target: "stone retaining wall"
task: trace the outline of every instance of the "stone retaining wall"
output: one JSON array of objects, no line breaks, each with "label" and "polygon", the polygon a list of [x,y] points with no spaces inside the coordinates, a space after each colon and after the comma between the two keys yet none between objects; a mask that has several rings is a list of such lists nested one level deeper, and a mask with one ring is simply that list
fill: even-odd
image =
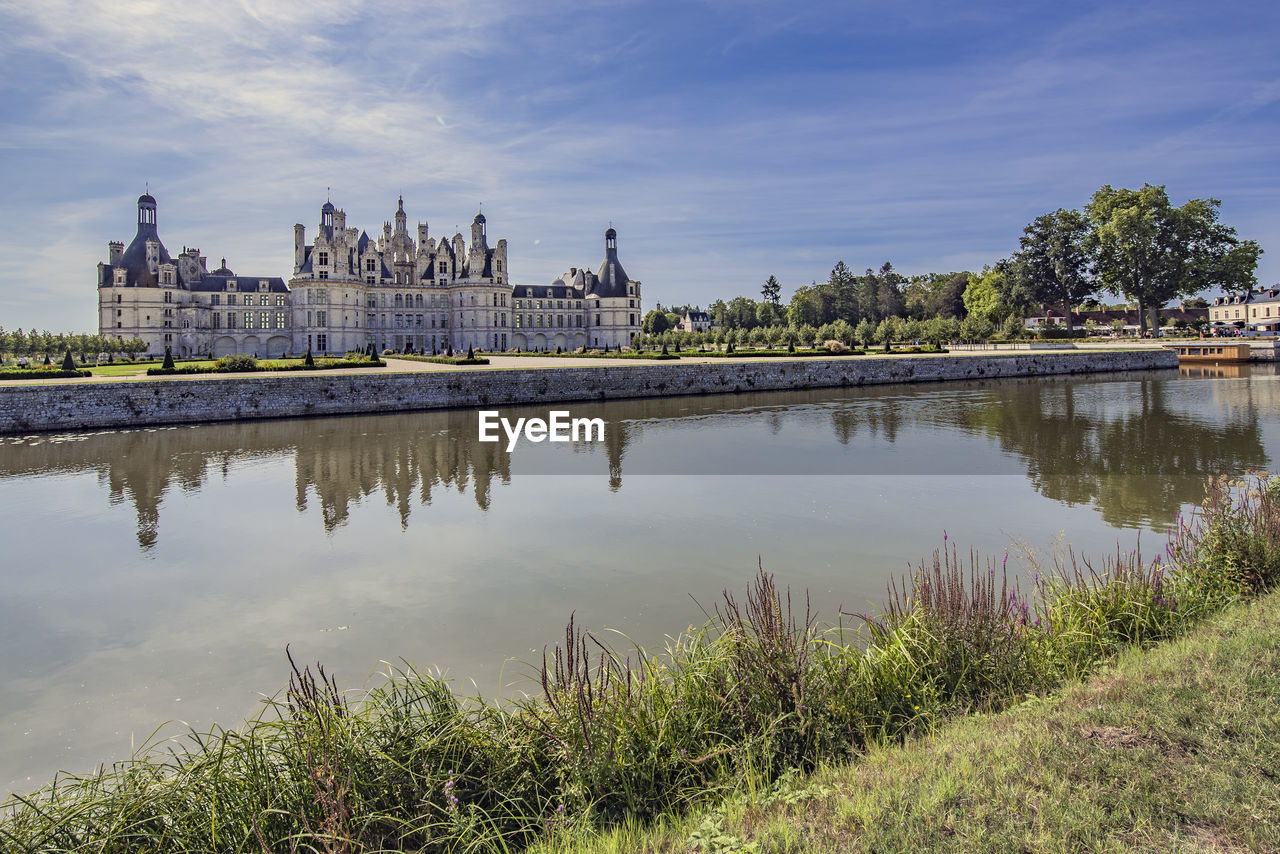
[{"label": "stone retaining wall", "polygon": [[1170,351],[1131,351],[1106,353],[1025,353],[959,357],[921,356],[894,358],[845,357],[822,359],[672,363],[531,369],[434,371],[409,373],[231,376],[226,378],[107,382],[0,388],[0,434],[75,430],[338,414],[374,413],[447,408],[498,407],[508,405],[830,387],[1176,368],[1176,356]]}]

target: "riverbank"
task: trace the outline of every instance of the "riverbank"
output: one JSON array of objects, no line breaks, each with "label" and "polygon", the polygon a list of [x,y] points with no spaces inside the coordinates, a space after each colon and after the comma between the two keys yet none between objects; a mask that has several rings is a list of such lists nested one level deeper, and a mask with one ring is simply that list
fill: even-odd
[{"label": "riverbank", "polygon": [[[1280,582],[1280,488],[1263,480],[1242,484],[1215,483],[1197,517],[1179,525],[1162,556],[1149,563],[1136,556],[1036,572],[1033,592],[1020,592],[997,563],[961,561],[952,545],[921,566],[908,584],[894,586],[885,612],[829,627],[813,625],[807,607],[762,572],[743,599],[726,593],[707,625],[674,638],[664,652],[616,651],[569,622],[563,644],[548,653],[540,680],[541,695],[504,706],[461,698],[442,679],[419,673],[389,674],[385,683],[359,695],[345,693],[320,669],[295,668],[285,696],[239,730],[198,734],[86,778],[68,778],[0,812],[0,834],[25,850],[280,851],[295,845],[323,850],[515,850],[548,841],[555,851],[621,822],[651,822],[702,808],[738,790],[745,779],[762,785],[876,751],[973,712],[1001,712],[1080,679],[1124,650],[1181,636]],[[1230,690],[1204,697],[1175,695],[1164,707],[1192,730],[1216,724],[1243,696]],[[1123,819],[1127,780],[1113,785],[1106,768],[1085,768],[1069,779],[1071,786],[1097,788],[1096,802]],[[726,835],[712,823],[697,827],[704,843]],[[927,821],[925,808],[909,801],[892,806]],[[1272,685],[1243,698],[1275,704]],[[969,754],[998,784],[1001,767]],[[802,803],[783,787],[778,802]],[[701,850],[743,850],[743,846],[706,845]]]},{"label": "riverbank", "polygon": [[557,403],[741,392],[1165,369],[1176,367],[1176,356],[1168,351],[1146,351],[979,354],[960,356],[853,357],[592,365],[529,364],[507,365],[521,360],[492,357],[492,365],[466,368],[399,361],[391,368],[351,374],[323,372],[305,375],[241,375],[118,381],[83,381],[0,387],[0,434],[97,429],[276,418]]},{"label": "riverbank", "polygon": [[824,766],[809,776],[741,787],[715,805],[647,827],[615,828],[601,835],[570,831],[532,849],[537,854],[613,854],[617,852],[804,852],[835,854],[940,851],[989,852],[1138,851],[1262,852],[1280,850],[1280,602],[1280,592],[1236,605],[1186,634],[1149,650],[1130,648],[1094,678],[1072,683],[1054,697],[1029,701],[1007,712],[962,718],[901,745],[877,745],[853,763]]}]

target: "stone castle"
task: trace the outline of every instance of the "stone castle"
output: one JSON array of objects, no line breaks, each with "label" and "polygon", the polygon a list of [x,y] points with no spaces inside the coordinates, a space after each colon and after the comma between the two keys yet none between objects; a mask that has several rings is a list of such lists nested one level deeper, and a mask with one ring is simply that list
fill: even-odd
[{"label": "stone castle", "polygon": [[618,259],[616,230],[605,231],[605,258],[596,273],[575,267],[548,285],[511,284],[505,238],[489,247],[484,214],[474,217],[469,246],[461,233],[436,241],[426,223],[417,223],[416,240],[409,234],[402,197],[375,243],[364,231],[346,225],[346,214],[326,200],[312,244],[306,243],[306,226],[294,225],[294,270],[287,283],[281,277],[237,275],[225,262],[211,273],[199,249],[187,247],[173,260],[158,235],[156,199],[147,193],[138,198],[137,232],[131,243],[110,242],[107,262],[98,264],[99,330],[102,335],[143,339],[153,355],[169,348],[176,357],[241,354],[269,357],[312,351],[316,355],[366,349],[421,352],[474,349],[489,351],[628,346],[641,327],[641,283],[630,279]]}]

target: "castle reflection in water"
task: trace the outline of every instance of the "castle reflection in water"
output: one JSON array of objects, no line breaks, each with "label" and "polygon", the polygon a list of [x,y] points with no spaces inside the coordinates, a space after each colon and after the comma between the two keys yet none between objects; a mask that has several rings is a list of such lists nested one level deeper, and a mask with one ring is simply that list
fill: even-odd
[{"label": "castle reflection in water", "polygon": [[[169,489],[198,493],[212,476],[235,477],[236,463],[294,458],[296,512],[309,513],[315,504],[326,532],[343,526],[354,504],[379,493],[407,528],[415,508],[428,507],[439,490],[469,491],[480,511],[488,510],[498,488],[512,481],[514,460],[528,461],[515,476],[553,474],[575,457],[572,472],[607,478],[612,491],[621,488],[628,451],[647,439],[650,450],[630,467],[633,474],[693,475],[793,473],[807,475],[854,473],[889,476],[904,468],[904,455],[886,452],[909,436],[913,449],[944,441],[966,456],[954,466],[932,462],[902,473],[979,474],[1012,460],[1042,495],[1063,503],[1093,505],[1111,525],[1170,524],[1184,505],[1199,500],[1207,476],[1269,466],[1262,425],[1280,418],[1280,380],[1275,369],[1233,365],[1137,375],[812,391],[630,401],[573,406],[573,415],[606,419],[605,442],[561,450],[559,457],[525,445],[508,454],[505,442],[479,443],[474,411],[420,412],[380,416],[295,420],[0,439],[0,477],[10,478],[52,473],[98,473],[113,505],[128,500],[137,511],[137,542],[144,552],[157,544],[162,503]],[[800,452],[799,432],[825,421],[828,448]],[[858,467],[817,464],[856,444]],[[743,443],[735,432],[745,421],[766,428],[757,444]],[[725,445],[744,449],[737,469],[710,452]]]}]

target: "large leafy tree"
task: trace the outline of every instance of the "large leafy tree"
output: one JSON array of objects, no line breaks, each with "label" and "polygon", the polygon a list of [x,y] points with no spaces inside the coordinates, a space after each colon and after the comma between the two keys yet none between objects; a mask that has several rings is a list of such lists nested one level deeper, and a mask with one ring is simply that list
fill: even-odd
[{"label": "large leafy tree", "polygon": [[1089,248],[1090,225],[1084,215],[1075,210],[1059,209],[1038,217],[1027,225],[1020,240],[1021,249],[1011,271],[1020,278],[1024,290],[1038,302],[1062,307],[1068,330],[1071,330],[1071,308],[1096,291],[1096,285],[1092,275]]},{"label": "large leafy tree", "polygon": [[664,312],[656,310],[651,310],[645,316],[642,322],[642,329],[644,333],[651,335],[659,335],[666,331],[669,327],[668,320]]},{"label": "large leafy tree", "polygon": [[1192,199],[1180,207],[1173,207],[1164,186],[1147,185],[1138,190],[1104,186],[1096,192],[1085,211],[1091,224],[1090,245],[1098,278],[1106,288],[1138,303],[1140,313],[1149,312],[1152,328],[1158,328],[1158,309],[1171,300],[1211,288],[1221,288],[1229,292],[1245,292],[1256,285],[1256,263],[1262,251],[1256,242],[1239,240],[1234,229],[1218,222],[1219,199]]}]

